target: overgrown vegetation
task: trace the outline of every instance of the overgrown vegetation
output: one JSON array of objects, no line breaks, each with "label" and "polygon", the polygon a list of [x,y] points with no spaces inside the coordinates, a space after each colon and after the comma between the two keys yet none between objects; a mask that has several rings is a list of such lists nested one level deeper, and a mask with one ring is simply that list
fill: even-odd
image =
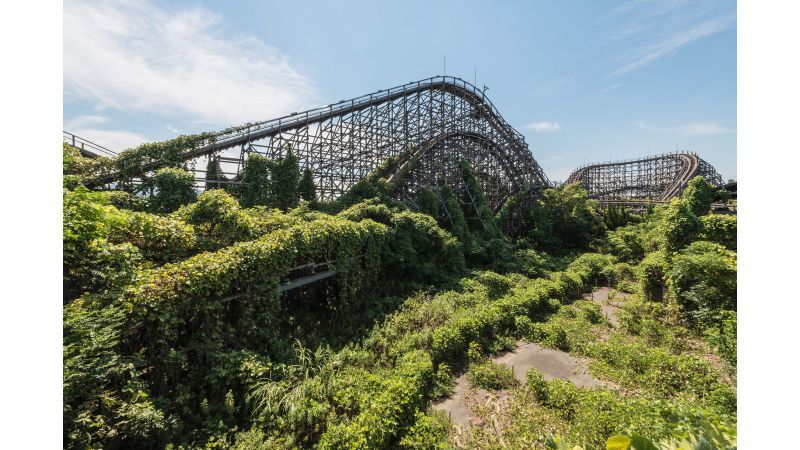
[{"label": "overgrown vegetation", "polygon": [[[253,153],[235,184],[225,184],[216,160],[209,161],[206,191],[196,194],[193,176],[177,163],[153,174],[150,195],[88,190],[80,185],[104,170],[136,171],[134,165],[175,158],[174,149],[208,138],[197,136],[129,151],[112,163],[89,160],[64,147],[64,446],[68,448],[449,448],[544,447],[564,444],[603,447],[608,439],[648,440],[659,448],[685,441],[712,440],[720,447],[735,445],[736,285],[736,216],[709,216],[709,189],[701,180],[693,180],[682,198],[639,219],[622,210],[599,208],[576,184],[547,190],[524,215],[525,233],[516,240],[501,233],[502,216],[495,217],[470,166],[461,163],[462,187],[435,186],[418,192],[419,213],[392,199],[400,185],[386,179],[396,161],[390,161],[334,202],[318,202],[312,172],[302,171],[290,149],[276,162]],[[586,389],[530,371],[520,384],[507,366],[491,361],[497,352],[513,349],[521,339],[585,358],[592,375],[608,384],[602,389]],[[464,374],[473,387],[509,393],[511,400],[480,427],[458,433],[445,415],[428,409],[431,401],[452,395],[456,376]],[[613,327],[595,302],[580,299],[601,284],[632,294],[619,310],[619,327]]]}]

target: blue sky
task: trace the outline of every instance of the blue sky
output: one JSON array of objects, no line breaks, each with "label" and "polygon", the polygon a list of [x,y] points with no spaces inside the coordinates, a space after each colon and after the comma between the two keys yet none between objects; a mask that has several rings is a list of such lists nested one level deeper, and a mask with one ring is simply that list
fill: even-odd
[{"label": "blue sky", "polygon": [[724,178],[736,178],[736,3],[727,1],[508,1],[504,2],[410,1],[397,2],[359,1],[326,2],[322,1],[179,1],[175,2],[66,0],[64,4],[64,129],[117,150],[186,133],[220,129],[243,122],[262,120],[444,73],[443,58],[446,54],[446,73],[472,81],[475,76],[506,120],[525,135],[534,156],[552,180],[563,180],[575,166],[589,162],[624,159],[682,149],[695,151],[715,166]]}]

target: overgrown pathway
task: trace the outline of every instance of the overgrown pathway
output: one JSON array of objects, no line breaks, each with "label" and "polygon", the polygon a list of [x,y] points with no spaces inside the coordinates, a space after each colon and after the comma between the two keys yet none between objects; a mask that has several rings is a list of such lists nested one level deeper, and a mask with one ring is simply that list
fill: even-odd
[{"label": "overgrown pathway", "polygon": [[629,294],[615,290],[614,300],[609,300],[609,295],[612,289],[608,287],[597,287],[591,294],[587,294],[586,298],[594,301],[600,306],[603,313],[609,320],[614,327],[618,327],[619,323],[617,312],[621,304],[620,300],[624,301],[631,295]]},{"label": "overgrown pathway", "polygon": [[[526,375],[529,369],[534,368],[541,372],[546,380],[555,379],[565,380],[581,387],[591,388],[606,385],[589,374],[587,362],[560,350],[543,347],[537,344],[520,341],[513,350],[492,358],[493,363],[503,364],[511,368],[516,379],[521,383],[525,383]],[[432,405],[433,409],[447,411],[453,424],[463,426],[480,425],[481,420],[473,412],[474,407],[492,397],[503,403],[508,399],[509,393],[504,390],[492,392],[472,387],[463,373],[455,381],[455,386],[453,395]],[[599,287],[586,296],[600,305],[603,313],[615,327],[619,324],[617,314],[620,304],[616,301],[607,301],[610,291],[609,287]],[[617,291],[615,298],[626,300],[629,295]]]}]

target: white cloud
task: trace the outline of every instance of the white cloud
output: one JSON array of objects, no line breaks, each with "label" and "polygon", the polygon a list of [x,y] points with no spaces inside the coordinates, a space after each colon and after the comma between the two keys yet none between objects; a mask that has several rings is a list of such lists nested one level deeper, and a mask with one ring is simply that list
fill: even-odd
[{"label": "white cloud", "polygon": [[719,122],[714,121],[710,122],[698,122],[670,127],[654,126],[639,120],[637,127],[650,132],[671,134],[688,136],[703,135],[714,135],[731,133],[735,132],[735,129],[730,129],[725,127]]},{"label": "white cloud", "polygon": [[313,91],[310,81],[296,70],[279,50],[251,36],[228,36],[223,33],[224,24],[221,17],[199,7],[188,9],[168,9],[147,0],[124,1],[114,0],[100,2],[84,0],[70,0],[64,3],[64,90],[66,99],[87,99],[94,102],[97,110],[109,108],[144,113],[218,125],[228,125],[271,118],[308,107]]},{"label": "white cloud", "polygon": [[690,25],[686,28],[667,34],[651,44],[638,48],[621,58],[621,67],[614,71],[612,75],[623,74],[644,66],[666,56],[674,53],[684,46],[697,40],[726,30],[734,26],[736,22],[736,14],[728,14]]},{"label": "white cloud", "polygon": [[525,125],[524,128],[532,130],[536,132],[555,132],[560,130],[560,124],[557,122],[542,121],[538,122],[535,122]]}]

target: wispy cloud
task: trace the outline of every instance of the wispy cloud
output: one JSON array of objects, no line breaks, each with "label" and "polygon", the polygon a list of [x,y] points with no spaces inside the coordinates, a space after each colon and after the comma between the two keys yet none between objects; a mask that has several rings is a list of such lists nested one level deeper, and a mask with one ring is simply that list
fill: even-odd
[{"label": "wispy cloud", "polygon": [[622,75],[643,67],[678,51],[693,42],[732,28],[736,27],[736,12],[735,3],[723,0],[709,0],[702,2],[693,2],[686,0],[635,0],[620,4],[595,21],[595,25],[604,29],[607,45],[622,46],[621,52],[614,60],[610,76]]},{"label": "wispy cloud", "polygon": [[698,122],[668,127],[660,126],[656,126],[648,124],[643,121],[640,121],[636,124],[638,128],[655,133],[661,133],[686,136],[707,135],[714,135],[731,133],[735,132],[735,129],[727,128],[720,123],[715,121],[709,122]]},{"label": "wispy cloud", "polygon": [[704,21],[688,28],[668,35],[654,43],[638,49],[623,58],[623,65],[612,73],[612,75],[617,75],[626,73],[646,65],[663,57],[674,53],[680,48],[697,40],[720,32],[731,28],[735,23],[735,15],[727,15],[725,16]]},{"label": "wispy cloud", "polygon": [[577,78],[575,74],[572,74],[553,80],[542,85],[537,88],[534,92],[535,94],[540,95],[548,93],[557,91]]},{"label": "wispy cloud", "polygon": [[588,98],[595,98],[614,90],[617,89],[623,85],[620,83],[616,83],[611,85],[597,91],[589,96]]},{"label": "wispy cloud", "polygon": [[523,128],[532,130],[538,133],[543,132],[555,132],[560,130],[560,124],[557,122],[543,121],[538,122],[534,122],[526,125],[525,124]]},{"label": "wispy cloud", "polygon": [[100,2],[84,0],[68,0],[64,6],[64,82],[65,98],[89,100],[100,111],[110,108],[217,125],[225,125],[270,118],[309,106],[314,91],[309,80],[298,72],[286,56],[277,49],[252,36],[228,36],[222,18],[203,8],[170,9],[146,0],[125,1],[115,0]]}]

